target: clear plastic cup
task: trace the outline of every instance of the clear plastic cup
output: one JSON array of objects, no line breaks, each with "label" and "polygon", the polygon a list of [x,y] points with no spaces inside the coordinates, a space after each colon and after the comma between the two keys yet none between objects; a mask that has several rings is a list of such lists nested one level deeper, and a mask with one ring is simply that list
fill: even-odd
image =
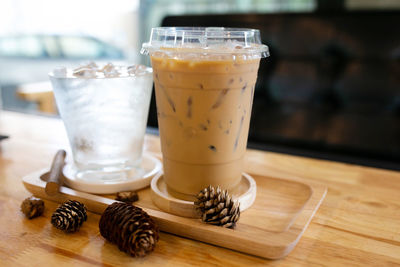
[{"label": "clear plastic cup", "polygon": [[255,86],[260,59],[269,55],[268,46],[261,44],[259,31],[252,29],[214,28],[153,28],[149,42],[143,44],[141,53],[150,55],[153,70],[159,127],[164,168],[164,178],[170,194],[183,199],[190,199],[209,184],[229,190],[237,186],[241,179],[243,167],[243,159],[246,149],[251,111]]},{"label": "clear plastic cup", "polygon": [[136,66],[124,67],[107,65],[101,69],[92,63],[74,71],[63,68],[53,71],[49,75],[53,88],[58,109],[65,126],[72,152],[77,178],[93,182],[107,182],[134,178],[141,163],[144,137],[145,133],[152,87],[152,69],[144,66]]}]

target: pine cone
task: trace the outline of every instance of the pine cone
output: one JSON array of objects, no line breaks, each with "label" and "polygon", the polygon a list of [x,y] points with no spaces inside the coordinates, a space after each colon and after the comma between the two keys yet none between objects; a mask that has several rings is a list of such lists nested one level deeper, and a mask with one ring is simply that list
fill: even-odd
[{"label": "pine cone", "polygon": [[119,249],[135,257],[137,256],[142,257],[154,250],[156,243],[159,238],[159,231],[158,227],[146,212],[139,208],[129,204],[120,202],[114,202],[113,204],[109,205],[102,215],[99,224],[100,231],[101,235],[109,241],[117,245]]},{"label": "pine cone", "polygon": [[66,232],[74,232],[78,230],[83,223],[87,218],[86,208],[83,204],[78,201],[69,200],[64,203],[58,207],[51,217],[51,223],[57,228]]},{"label": "pine cone", "polygon": [[39,216],[43,213],[44,209],[44,201],[40,199],[32,196],[30,197],[25,199],[21,204],[21,211],[25,214],[27,218],[31,219]]},{"label": "pine cone", "polygon": [[139,200],[139,198],[137,192],[133,191],[126,191],[122,192],[118,192],[115,199],[119,201],[121,201],[130,204]]},{"label": "pine cone", "polygon": [[238,201],[233,201],[231,197],[226,190],[221,191],[219,185],[216,189],[211,185],[201,191],[200,191],[195,202],[195,206],[201,213],[202,217],[202,221],[211,224],[221,226],[227,228],[234,228],[236,224],[240,217],[240,205]]}]

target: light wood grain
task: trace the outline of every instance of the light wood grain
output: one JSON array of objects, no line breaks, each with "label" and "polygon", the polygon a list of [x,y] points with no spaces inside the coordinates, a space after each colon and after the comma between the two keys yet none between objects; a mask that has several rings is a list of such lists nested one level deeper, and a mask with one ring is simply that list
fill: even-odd
[{"label": "light wood grain", "polygon": [[[68,142],[62,122],[56,119],[0,111],[0,133],[10,135],[10,139],[0,142],[0,226],[0,263],[4,266],[91,266],[95,265],[112,266],[187,266],[191,265],[214,266],[393,266],[400,265],[400,172],[390,171],[273,153],[250,150],[246,153],[245,171],[255,174],[284,178],[296,177],[328,185],[328,194],[295,249],[284,260],[272,261],[162,232],[156,250],[150,255],[142,259],[134,259],[119,251],[117,247],[107,242],[99,235],[98,228],[99,215],[91,213],[79,232],[70,236],[51,227],[50,218],[58,204],[51,201],[45,201],[46,208],[43,216],[30,220],[25,219],[19,208],[23,199],[30,195],[23,185],[20,178],[41,168],[49,168],[54,154],[60,148],[68,149]],[[160,154],[159,138],[147,135],[145,142],[146,149]],[[140,200],[151,202],[150,196],[139,192]]]},{"label": "light wood grain", "polygon": [[[201,215],[199,213],[195,208],[194,203],[195,197],[193,197],[193,201],[189,201],[180,199],[173,196],[169,194],[167,187],[163,179],[163,173],[159,171],[159,174],[155,176],[151,182],[150,186],[151,194],[151,198],[155,206],[168,213],[184,217],[193,218],[197,218]],[[252,177],[248,173],[243,173],[242,179],[238,186],[234,190],[228,191],[234,200],[239,201],[239,206],[241,212],[251,207],[255,200],[257,193],[257,188],[256,183]]]},{"label": "light wood grain", "polygon": [[[326,187],[298,179],[290,180],[260,176],[255,176],[254,180],[259,182],[258,191],[258,198],[246,212],[241,212],[241,219],[234,230],[205,224],[199,219],[176,216],[159,209],[156,203],[139,201],[134,204],[144,209],[160,226],[160,230],[227,248],[270,259],[280,259],[292,251],[320,205],[326,193]],[[88,210],[100,214],[111,204],[110,198],[79,192],[66,187],[61,187],[58,195],[48,195],[45,190],[46,182],[52,175],[46,170],[30,173],[22,179],[26,189],[31,192],[34,196],[62,203],[68,199],[77,200],[85,204]],[[149,194],[150,188],[145,188],[141,191],[145,194]]]}]

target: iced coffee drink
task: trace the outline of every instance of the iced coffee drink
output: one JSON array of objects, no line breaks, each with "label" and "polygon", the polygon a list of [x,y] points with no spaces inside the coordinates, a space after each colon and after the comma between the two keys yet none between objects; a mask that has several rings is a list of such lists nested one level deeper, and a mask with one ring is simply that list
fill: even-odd
[{"label": "iced coffee drink", "polygon": [[157,38],[157,35],[177,35],[173,38],[158,38],[143,46],[149,51],[153,70],[153,77],[155,85],[157,109],[164,168],[164,178],[170,193],[182,199],[189,199],[209,184],[230,190],[240,182],[243,168],[243,158],[245,153],[253,98],[260,58],[267,55],[267,47],[259,43],[259,32],[255,30],[212,28],[160,28],[152,30],[152,38]]}]

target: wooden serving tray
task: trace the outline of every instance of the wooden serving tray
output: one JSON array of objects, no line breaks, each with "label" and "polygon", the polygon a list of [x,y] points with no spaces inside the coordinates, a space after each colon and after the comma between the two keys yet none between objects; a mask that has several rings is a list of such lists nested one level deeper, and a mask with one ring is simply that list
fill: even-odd
[{"label": "wooden serving tray", "polygon": [[[291,252],[299,240],[321,203],[327,192],[326,186],[299,179],[283,179],[265,176],[252,175],[257,185],[257,196],[253,205],[241,214],[241,217],[234,230],[202,223],[200,219],[194,219],[176,216],[162,211],[152,203],[149,187],[138,191],[139,201],[134,204],[144,209],[158,224],[161,230],[178,235],[265,258],[274,259],[282,258]],[[22,179],[27,190],[37,197],[43,198],[61,203],[68,199],[73,199],[83,202],[91,212],[101,214],[109,204],[114,202],[114,195],[95,195],[77,191],[64,186],[60,187],[60,194],[51,197],[45,193],[45,182],[49,170],[45,169],[29,174]]]}]

